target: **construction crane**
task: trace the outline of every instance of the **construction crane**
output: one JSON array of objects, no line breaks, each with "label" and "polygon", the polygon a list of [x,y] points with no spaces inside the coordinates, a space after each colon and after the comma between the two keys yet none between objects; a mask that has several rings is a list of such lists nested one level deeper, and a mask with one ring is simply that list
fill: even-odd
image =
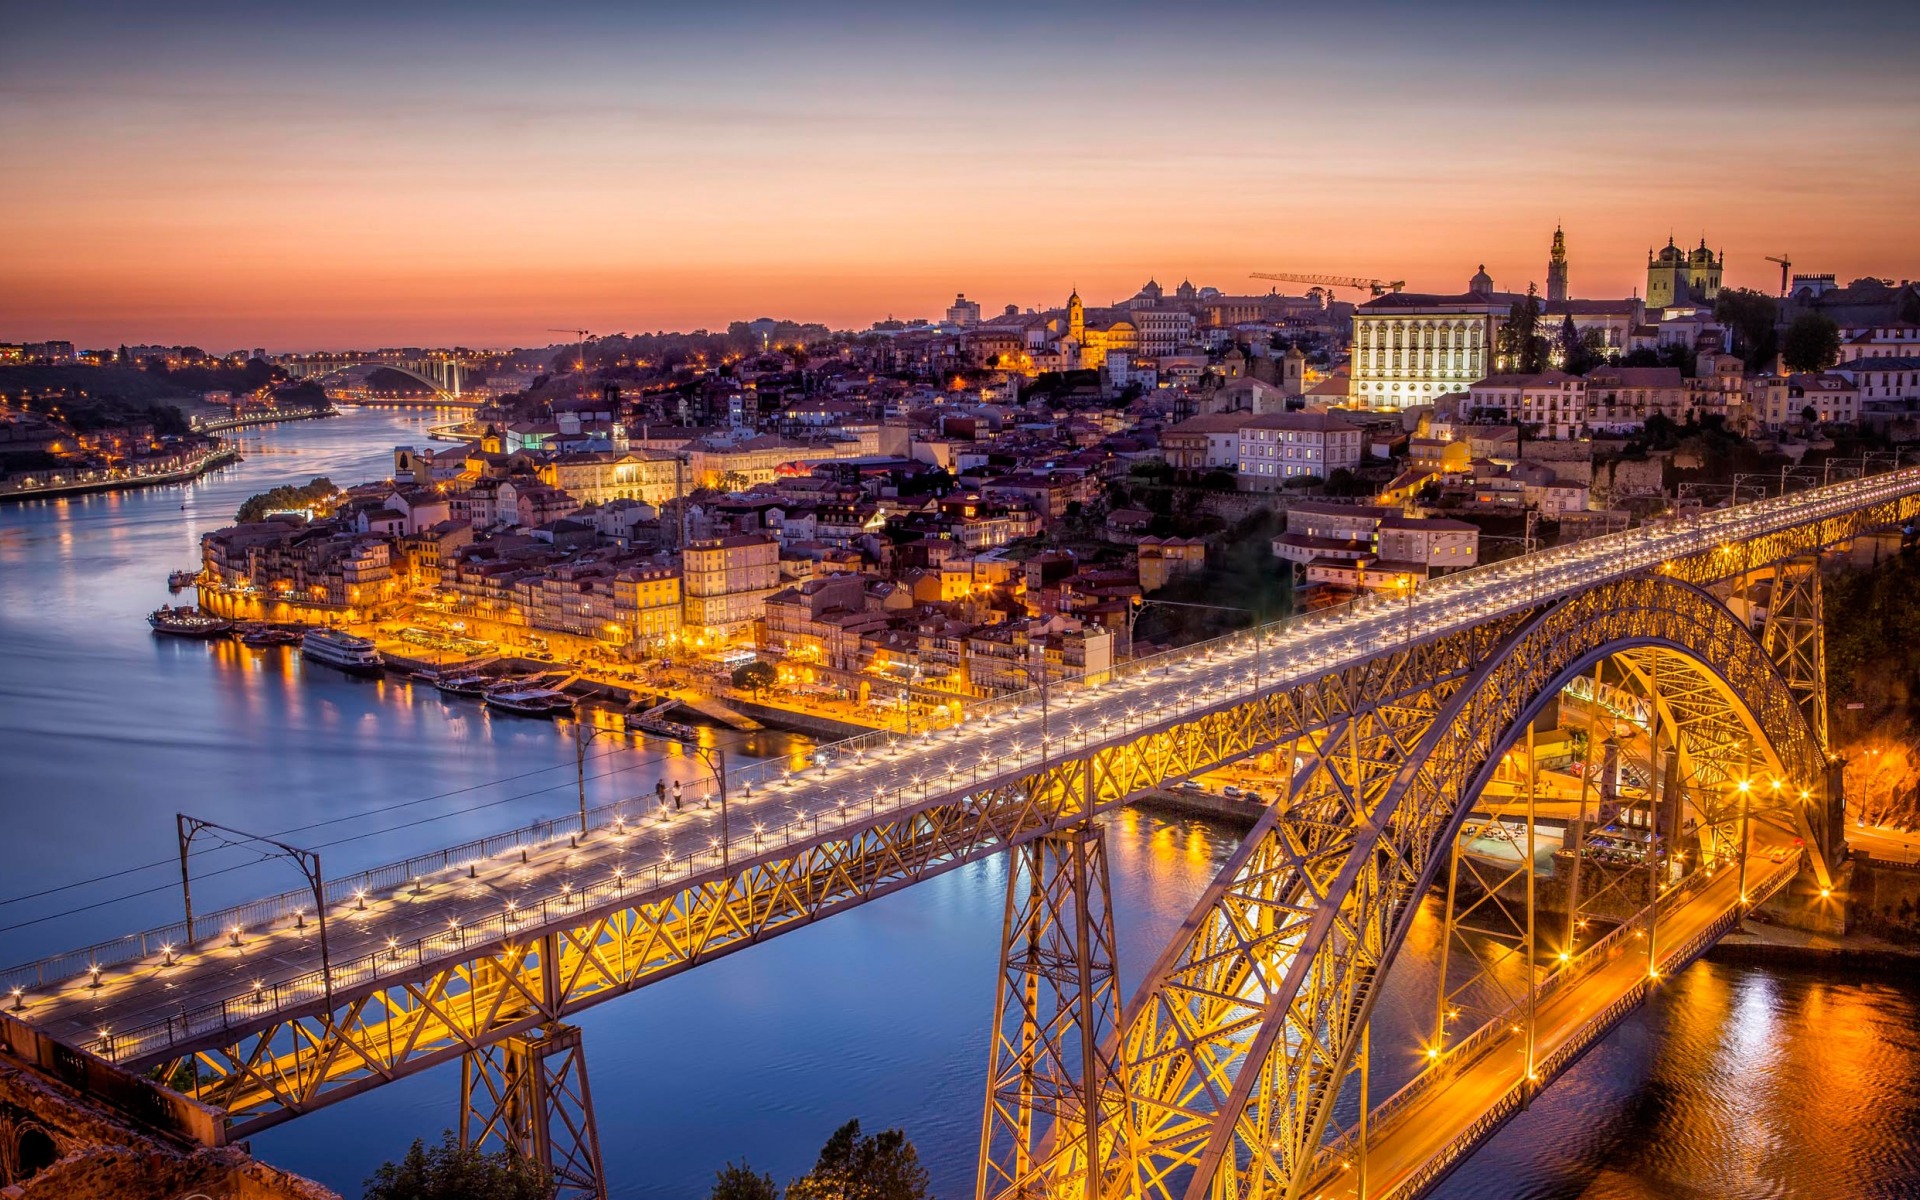
[{"label": "construction crane", "polygon": [[589,331],[584,329],[565,329],[549,327],[546,331],[553,332],[564,332],[575,334],[578,343],[579,355],[577,360],[580,371],[585,372],[584,344],[589,335]]},{"label": "construction crane", "polygon": [[1250,278],[1308,284],[1324,288],[1347,287],[1359,290],[1370,290],[1372,295],[1376,297],[1403,290],[1406,285],[1405,281],[1383,281],[1378,279],[1314,274],[1252,272]]},{"label": "construction crane", "polygon": [[1766,261],[1774,262],[1780,265],[1782,271],[1780,289],[1780,296],[1783,298],[1787,296],[1789,291],[1791,262],[1788,256],[1765,256]]}]

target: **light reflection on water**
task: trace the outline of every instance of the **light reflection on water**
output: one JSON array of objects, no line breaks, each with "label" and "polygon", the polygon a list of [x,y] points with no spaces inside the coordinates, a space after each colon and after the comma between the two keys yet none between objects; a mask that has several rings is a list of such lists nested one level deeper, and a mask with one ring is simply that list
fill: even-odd
[{"label": "light reflection on water", "polygon": [[[228,522],[242,498],[273,484],[327,474],[342,483],[386,474],[392,444],[423,441],[422,422],[367,412],[248,435],[250,461],[190,487],[0,509],[0,801],[10,834],[0,898],[61,884],[83,874],[158,860],[157,870],[125,879],[123,890],[160,889],[136,902],[0,934],[0,958],[15,962],[177,914],[169,857],[176,810],[266,831],[316,824],[425,796],[443,799],[310,831],[316,843],[372,826],[389,832],[328,848],[330,873],[389,859],[572,808],[574,749],[550,724],[506,718],[399,680],[357,680],[304,665],[293,652],[154,639],[140,618],[165,599],[166,572],[192,563],[198,535]],[[848,1116],[909,1129],[947,1200],[970,1195],[1005,881],[1004,859],[978,863],[581,1014],[613,1194],[650,1200],[703,1195],[716,1167],[743,1154],[782,1181],[805,1169],[826,1134]],[[1437,1195],[1456,1200],[1909,1196],[1920,1190],[1920,994],[1910,982],[1829,982],[1793,972],[1702,965],[1681,974],[1449,1180]],[[1236,844],[1234,829],[1154,812],[1124,812],[1108,824],[1125,998]],[[457,1071],[447,1067],[379,1089],[257,1137],[263,1156],[353,1195],[374,1166],[453,1122]],[[1376,1057],[1376,1093],[1382,1097],[1418,1069],[1418,1041],[1431,1032],[1438,923],[1424,906],[1375,1011]],[[619,773],[590,783],[595,801],[650,789],[657,778],[696,780],[705,770],[680,748],[651,742],[600,765]],[[209,901],[293,884],[264,865],[208,881]],[[776,756],[794,748],[777,735],[725,736],[731,754]],[[0,909],[0,926],[74,904],[69,894]],[[415,826],[417,818],[459,810],[460,816]]]}]

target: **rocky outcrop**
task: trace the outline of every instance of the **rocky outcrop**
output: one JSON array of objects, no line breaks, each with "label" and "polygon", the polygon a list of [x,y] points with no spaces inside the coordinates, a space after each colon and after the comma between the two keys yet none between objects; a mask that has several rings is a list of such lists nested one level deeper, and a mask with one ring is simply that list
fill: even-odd
[{"label": "rocky outcrop", "polygon": [[215,1149],[178,1142],[153,1133],[68,1087],[6,1057],[0,1057],[0,1200],[224,1200],[341,1200],[337,1194],[305,1179],[263,1164],[237,1147]]}]

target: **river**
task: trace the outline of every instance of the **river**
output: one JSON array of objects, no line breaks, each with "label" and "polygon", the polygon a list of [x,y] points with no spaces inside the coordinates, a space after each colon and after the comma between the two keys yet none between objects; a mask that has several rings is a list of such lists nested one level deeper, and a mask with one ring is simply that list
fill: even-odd
[{"label": "river", "polygon": [[[179,903],[173,814],[183,812],[322,848],[330,875],[569,809],[576,803],[573,743],[551,724],[507,718],[399,681],[359,681],[304,664],[293,654],[154,638],[141,618],[166,599],[166,573],[196,563],[198,536],[227,524],[246,495],[323,474],[343,484],[387,475],[393,445],[424,442],[427,416],[361,409],[337,418],[239,432],[246,460],[190,485],[0,507],[0,801],[10,845],[0,877],[0,958],[13,963],[176,917]],[[823,1138],[847,1117],[908,1130],[946,1200],[970,1195],[1005,881],[1004,859],[975,864],[581,1014],[611,1194],[632,1200],[703,1197],[716,1167],[744,1156],[782,1181],[806,1168]],[[1920,986],[1911,980],[1849,979],[1704,962],[1682,973],[1453,1176],[1438,1194],[1451,1200],[1831,1197],[1920,1196]],[[353,1196],[375,1166],[454,1122],[458,1072],[450,1066],[400,1081],[256,1137],[260,1155]],[[1237,841],[1234,828],[1140,811],[1109,823],[1125,995]],[[1431,919],[1424,914],[1376,1009],[1376,1045],[1407,1045],[1432,1017]],[[597,802],[699,774],[693,763],[655,742],[607,749],[594,744],[589,799]],[[289,865],[235,849],[196,885],[196,906],[297,885]],[[737,756],[783,754],[787,738],[722,736]],[[1381,1096],[1416,1064],[1376,1061]],[[84,888],[17,898],[123,870]]]}]

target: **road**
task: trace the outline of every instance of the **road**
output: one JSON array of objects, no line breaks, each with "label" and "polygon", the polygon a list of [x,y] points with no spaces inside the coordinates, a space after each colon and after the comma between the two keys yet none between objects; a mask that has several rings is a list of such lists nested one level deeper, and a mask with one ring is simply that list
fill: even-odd
[{"label": "road", "polygon": [[[1521,1102],[1527,1071],[1524,1026],[1510,1022],[1506,1030],[1485,1043],[1472,1064],[1443,1082],[1423,1087],[1418,1079],[1407,1087],[1412,1100],[1395,1106],[1389,1119],[1372,1129],[1366,1156],[1366,1195],[1376,1198],[1418,1193],[1412,1185],[1439,1163],[1456,1161],[1497,1127],[1500,1119]],[[1624,926],[1609,946],[1596,948],[1600,963],[1570,985],[1544,996],[1537,1008],[1534,1061],[1544,1066],[1560,1054],[1554,1066],[1562,1070],[1576,1053],[1601,1037],[1621,1013],[1596,1021],[1647,981],[1649,965],[1645,937]],[[1725,870],[1675,907],[1660,914],[1655,938],[1663,978],[1686,966],[1675,954],[1698,955],[1697,939],[1731,911],[1739,899],[1738,872]],[[1342,1200],[1360,1195],[1357,1156],[1351,1153],[1334,1162],[1302,1192],[1315,1200]],[[1764,852],[1772,847],[1756,839],[1749,883],[1755,895],[1779,877],[1797,870],[1797,856],[1784,864],[1771,863]],[[1530,1087],[1536,1092],[1552,1081],[1545,1074]]]},{"label": "road", "polygon": [[[1031,772],[1049,758],[1131,741],[1143,732],[1242,702],[1250,695],[1325,674],[1416,640],[1448,634],[1680,558],[1920,491],[1920,469],[1910,469],[1549,550],[1437,579],[1408,600],[1373,597],[1128,665],[1094,685],[1070,684],[976,706],[962,723],[916,734],[874,733],[821,749],[801,774],[776,761],[729,773],[731,864],[779,854],[787,843],[860,827],[944,796],[958,797]],[[486,926],[524,939],[546,925],[524,915],[544,908],[555,924],[575,920],[590,889],[596,905],[634,896],[673,894],[689,875],[719,867],[717,811],[704,809],[657,821],[638,800],[599,815],[591,838],[578,849],[560,841],[483,856],[413,881],[422,886],[378,887],[363,902],[333,888],[328,950],[335,965],[371,955],[360,977],[416,973],[428,961],[469,958]],[[224,937],[166,961],[160,945],[181,940],[163,928],[0,973],[0,989],[24,988],[20,1016],[63,1039],[124,1059],[156,1052],[150,1032],[180,1012],[224,1005],[262,1024],[283,1006],[311,1005],[318,997],[319,948],[311,912],[296,926],[289,914],[301,898],[291,895],[241,914],[238,945]],[[149,1041],[128,1046],[125,1035],[146,1028]],[[216,913],[207,924],[224,930],[235,917]],[[390,938],[401,954],[385,956]]]}]

